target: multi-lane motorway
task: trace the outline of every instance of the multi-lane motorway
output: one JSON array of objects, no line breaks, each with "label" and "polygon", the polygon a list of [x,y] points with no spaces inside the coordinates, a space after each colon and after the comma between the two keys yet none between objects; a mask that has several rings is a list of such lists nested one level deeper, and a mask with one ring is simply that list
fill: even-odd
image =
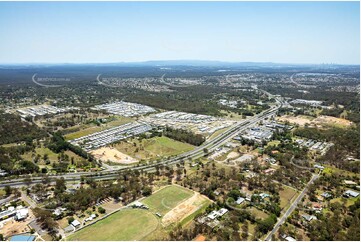
[{"label": "multi-lane motorway", "polygon": [[[268,117],[275,115],[279,108],[282,106],[283,102],[281,98],[275,97],[277,105],[246,120],[238,123],[229,128],[228,130],[214,138],[205,142],[204,144],[191,151],[182,154],[169,159],[164,160],[155,164],[150,164],[138,166],[122,168],[111,170],[107,170],[99,172],[88,172],[72,173],[68,173],[61,175],[56,175],[49,177],[52,179],[63,177],[67,181],[75,181],[80,180],[82,176],[85,177],[92,177],[95,179],[109,179],[116,178],[122,171],[130,169],[135,170],[151,171],[158,165],[173,165],[181,162],[187,159],[192,159],[200,157],[204,155],[204,150],[206,149],[210,152],[225,144],[230,139],[234,137],[241,132],[250,127],[254,125],[258,122]],[[18,178],[14,179],[10,179],[6,181],[0,181],[0,187],[3,187],[7,185],[14,187],[24,186],[26,183],[23,178]],[[31,184],[42,183],[42,176],[33,176],[31,180]],[[272,94],[266,93],[268,95]]]}]

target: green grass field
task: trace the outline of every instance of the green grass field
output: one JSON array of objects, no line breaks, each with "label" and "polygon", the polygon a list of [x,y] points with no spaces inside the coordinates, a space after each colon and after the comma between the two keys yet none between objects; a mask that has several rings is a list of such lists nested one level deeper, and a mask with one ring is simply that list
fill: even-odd
[{"label": "green grass field", "polygon": [[252,208],[248,208],[251,213],[257,218],[255,219],[259,218],[257,219],[264,219],[268,217],[269,215],[266,213],[254,207],[250,207]]},{"label": "green grass field", "polygon": [[91,127],[72,133],[68,134],[64,136],[66,140],[70,140],[78,138],[84,136],[104,130],[104,128],[97,126],[93,126],[95,127]]},{"label": "green grass field", "polygon": [[[42,148],[36,148],[35,150],[36,156],[38,153],[41,157],[40,160],[38,164],[40,165],[44,165],[45,164],[43,160],[44,153],[45,154],[47,154],[50,161],[53,162],[58,162],[58,154],[55,153],[49,149],[45,147],[40,147]],[[73,156],[75,162],[81,161],[85,161],[85,159],[79,156],[71,151],[65,151],[64,153],[68,155],[70,160]],[[22,154],[22,158],[26,160],[31,161],[33,160],[32,153],[33,152],[28,152],[23,155]]]},{"label": "green grass field", "polygon": [[239,114],[231,111],[221,110],[222,115],[223,114],[224,114],[228,115],[224,118],[227,118],[229,120],[234,120],[236,121],[243,120],[242,115]]},{"label": "green grass field", "polygon": [[161,136],[163,137],[155,137],[151,139],[148,140],[150,141],[145,143],[147,143],[145,147],[146,150],[153,153],[158,153],[162,155],[175,155],[192,150],[194,147],[192,145],[174,140],[167,137]]},{"label": "green grass field", "polygon": [[213,139],[223,133],[228,129],[229,129],[227,126],[226,128],[220,129],[216,131],[211,135],[207,138],[209,139]]},{"label": "green grass field", "polygon": [[354,173],[350,171],[342,170],[332,166],[329,166],[325,165],[325,169],[323,170],[323,174],[331,175],[333,173],[338,173],[344,176],[348,176],[353,177],[353,179],[357,180],[359,179],[359,175],[356,173]]},{"label": "green grass field", "polygon": [[[47,154],[50,161],[53,162],[57,162],[58,160],[58,154],[55,153],[49,149],[45,147],[40,147],[42,148],[37,148],[35,149],[36,153],[37,154],[41,155],[41,159],[43,158],[44,154]],[[21,156],[23,157],[21,158],[31,161],[33,160],[31,152],[28,152]]]},{"label": "green grass field", "polygon": [[[155,159],[166,156],[171,156],[180,154],[195,149],[192,145],[174,140],[167,137],[161,136],[163,137],[155,137],[148,139],[144,139],[140,142],[136,139],[129,140],[129,142],[122,142],[119,144],[115,145],[115,148],[122,152],[131,156],[135,158],[144,160]],[[133,146],[135,142],[136,146]]]},{"label": "green grass field", "polygon": [[97,132],[114,127],[122,125],[130,122],[134,120],[132,118],[117,116],[116,115],[116,119],[100,126],[95,126],[94,124],[88,125],[84,125],[85,128],[76,132],[71,133],[64,136],[66,140],[70,140],[74,139],[91,134]]},{"label": "green grass field", "polygon": [[158,219],[151,213],[149,211],[137,209],[126,209],[128,210],[123,210],[111,215],[104,219],[73,234],[66,238],[66,240],[71,241],[106,241],[127,240],[125,241],[142,240],[146,236],[156,230],[158,226]]},{"label": "green grass field", "polygon": [[335,198],[330,200],[330,203],[333,203],[337,202],[341,204],[343,204],[343,201],[346,201],[346,206],[348,207],[354,204],[355,204],[355,201],[356,203],[358,198],[346,198],[338,197],[340,198]]},{"label": "green grass field", "polygon": [[273,140],[267,143],[269,144],[266,145],[266,149],[268,146],[278,146],[281,142],[278,140]]},{"label": "green grass field", "polygon": [[6,194],[4,189],[0,189],[0,197],[4,196]]},{"label": "green grass field", "polygon": [[186,199],[191,197],[194,193],[195,192],[193,192],[181,187],[172,185],[164,188],[160,190],[148,197],[141,201],[143,203],[149,206],[149,207],[152,211],[161,213],[163,215],[165,214]]}]

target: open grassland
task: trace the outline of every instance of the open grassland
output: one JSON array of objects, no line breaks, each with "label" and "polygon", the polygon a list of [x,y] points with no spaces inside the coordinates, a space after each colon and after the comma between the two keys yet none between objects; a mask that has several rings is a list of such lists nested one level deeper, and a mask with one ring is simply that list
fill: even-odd
[{"label": "open grassland", "polygon": [[310,116],[302,115],[295,116],[287,115],[283,115],[285,116],[278,117],[277,120],[284,122],[288,121],[289,122],[293,124],[297,124],[301,126],[305,125],[305,124],[321,126],[325,126],[326,127],[330,126],[342,128],[348,127],[349,126],[353,123],[346,119],[329,116],[321,115],[316,118]]},{"label": "open grassland", "polygon": [[0,198],[4,196],[6,194],[4,189],[0,189]]},{"label": "open grassland", "polygon": [[[42,162],[44,154],[48,155],[48,159],[52,162],[57,162],[58,160],[58,154],[55,153],[49,149],[45,147],[40,147],[42,148],[36,148],[35,151],[35,155],[39,154],[41,157],[40,159]],[[26,160],[31,161],[33,160],[33,156],[32,158],[33,153],[32,152],[28,152],[23,155],[22,154],[22,158]]]},{"label": "open grassland", "polygon": [[132,157],[140,160],[144,160],[155,159],[166,156],[171,156],[180,154],[195,149],[192,145],[174,140],[167,137],[161,136],[163,137],[155,137],[148,139],[143,139],[141,142],[137,139],[133,139],[128,142],[124,141],[113,146],[121,152],[126,154]]},{"label": "open grassland", "polygon": [[320,125],[333,126],[341,128],[344,128],[349,126],[352,125],[352,122],[343,118],[339,118],[330,116],[320,115],[313,121],[317,124]]},{"label": "open grassland", "polygon": [[343,204],[345,200],[345,204],[347,208],[348,207],[354,204],[358,201],[358,198],[347,198],[339,197],[337,198],[331,199],[330,201],[331,205],[333,203],[339,202],[337,203]]},{"label": "open grassland", "polygon": [[189,144],[174,140],[163,136],[164,137],[156,137],[152,138],[148,145],[147,143],[146,150],[147,150],[154,153],[159,152],[164,155],[174,155],[192,150],[195,147]]},{"label": "open grassland", "polygon": [[69,156],[70,159],[73,158],[75,162],[76,161],[84,161],[86,160],[82,157],[69,150],[65,151],[64,153]]},{"label": "open grassland", "polygon": [[137,209],[126,209],[128,210],[123,210],[111,215],[108,217],[73,234],[68,237],[67,240],[72,241],[78,240],[79,241],[106,241],[127,240],[125,241],[142,240],[146,236],[156,230],[158,226],[158,219],[151,213],[149,211]]},{"label": "open grassland", "polygon": [[109,122],[101,125],[102,126],[96,126],[95,124],[83,125],[82,126],[81,130],[71,133],[68,134],[64,136],[66,140],[70,140],[74,139],[91,134],[97,132],[114,127],[122,125],[126,123],[132,122],[133,120],[132,118],[126,117],[117,116],[116,115],[115,120]]},{"label": "open grassland", "polygon": [[6,148],[18,146],[18,144],[16,143],[11,143],[9,144],[5,144],[1,145],[1,147],[5,147]]},{"label": "open grassland", "polygon": [[252,208],[249,208],[249,210],[256,218],[257,219],[264,219],[268,217],[269,215],[266,213],[254,207],[250,207]]},{"label": "open grassland", "polygon": [[105,128],[98,126],[94,126],[92,127],[86,128],[76,132],[68,134],[64,136],[66,140],[70,140],[78,138],[84,136],[94,133],[98,132],[105,129]]},{"label": "open grassland", "polygon": [[226,131],[226,130],[230,128],[228,127],[224,128],[223,128],[216,131],[207,138],[210,139],[214,139],[215,138]]},{"label": "open grassland", "polygon": [[286,122],[288,122],[292,124],[297,124],[301,126],[304,126],[306,124],[310,124],[313,119],[315,119],[314,117],[303,115],[299,115],[295,117],[296,116],[288,115],[284,115],[282,116],[277,118],[277,121]]},{"label": "open grassland", "polygon": [[226,115],[225,118],[230,120],[241,121],[239,120],[244,120],[244,117],[242,115],[231,111],[221,110],[221,113]]},{"label": "open grassland", "polygon": [[285,186],[283,186],[283,191],[282,189],[279,193],[280,199],[280,205],[281,209],[283,209],[288,205],[291,200],[295,198],[298,194],[299,193],[295,190],[289,187]]},{"label": "open grassland", "polygon": [[269,142],[268,142],[266,146],[266,148],[269,146],[278,146],[281,142],[278,140],[273,140]]},{"label": "open grassland", "polygon": [[[28,152],[23,155],[22,156],[23,159],[30,161],[32,161],[34,157],[32,156],[35,155],[39,155],[41,156],[38,164],[40,165],[45,164],[43,158],[45,154],[49,157],[48,158],[52,163],[57,162],[58,162],[58,154],[55,153],[49,149],[45,147],[35,148],[35,153],[33,154],[32,152]],[[71,151],[65,151],[64,153],[69,156],[69,160],[73,159],[75,163],[80,162],[85,162],[85,159],[79,156]]]},{"label": "open grassland", "polygon": [[[248,224],[248,235],[247,240],[249,241],[254,240],[253,235],[254,237],[256,227],[256,223],[252,223],[251,221],[247,220],[246,220]],[[241,229],[239,231],[239,235],[242,236],[242,234],[243,230]],[[244,223],[239,223],[239,227],[242,228],[242,227]]]},{"label": "open grassland", "polygon": [[170,210],[174,208],[179,204],[186,199],[190,198],[190,197],[195,193],[191,191],[186,189],[179,186],[171,185],[173,186],[168,186],[160,190],[148,197],[141,201],[143,203],[149,206],[149,207],[152,211],[161,213],[163,215],[170,211]]}]

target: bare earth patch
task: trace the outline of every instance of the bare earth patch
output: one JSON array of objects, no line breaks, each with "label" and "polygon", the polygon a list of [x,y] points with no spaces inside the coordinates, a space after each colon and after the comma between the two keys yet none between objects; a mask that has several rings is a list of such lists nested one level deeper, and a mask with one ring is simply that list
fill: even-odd
[{"label": "bare earth patch", "polygon": [[93,154],[95,158],[99,159],[104,162],[111,162],[123,164],[131,164],[139,161],[121,152],[114,148],[110,147],[103,147],[92,151],[91,150],[91,154]]},{"label": "bare earth patch", "polygon": [[330,116],[321,115],[316,118],[311,117],[307,116],[296,116],[296,117],[289,115],[285,115],[276,119],[283,122],[287,121],[293,124],[297,124],[301,126],[303,126],[306,124],[319,126],[326,125],[335,125],[344,126],[344,127],[352,125],[352,122],[348,120],[341,118],[334,117]]},{"label": "bare earth patch", "polygon": [[243,154],[243,155],[233,161],[240,163],[248,161],[251,161],[255,156],[251,154]]},{"label": "bare earth patch", "polygon": [[28,226],[29,222],[34,219],[34,217],[30,209],[29,211],[29,217],[22,221],[16,221],[12,218],[9,219],[1,222],[0,229],[1,232],[5,238],[7,237],[15,234],[29,232],[30,230],[30,228]]},{"label": "bare earth patch", "polygon": [[175,207],[167,213],[166,213],[162,219],[162,223],[165,227],[173,223],[179,222],[199,209],[203,202],[208,199],[204,196],[198,193],[195,193],[194,195],[180,204]]},{"label": "bare earth patch", "polygon": [[236,158],[240,156],[241,155],[237,152],[231,151],[233,152],[231,152],[227,155],[227,159],[232,159]]},{"label": "bare earth patch", "polygon": [[334,117],[330,116],[324,116],[322,115],[318,117],[314,120],[315,123],[320,124],[331,124],[345,126],[349,126],[353,123],[351,121],[341,118]]},{"label": "bare earth patch", "polygon": [[309,124],[313,121],[311,119],[307,117],[299,116],[296,117],[288,115],[285,115],[276,119],[279,121],[285,122],[287,121],[293,124],[297,124],[301,126],[304,126],[305,124]]}]

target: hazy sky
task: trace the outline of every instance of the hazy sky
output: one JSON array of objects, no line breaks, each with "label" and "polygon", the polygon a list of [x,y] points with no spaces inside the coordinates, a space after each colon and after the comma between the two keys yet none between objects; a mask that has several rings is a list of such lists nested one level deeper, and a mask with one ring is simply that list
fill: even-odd
[{"label": "hazy sky", "polygon": [[105,3],[87,2],[0,2],[0,63],[60,63],[140,61],[153,60],[178,60],[183,59],[293,63],[324,63],[359,64],[360,54],[360,23],[359,2],[207,2],[109,2]]}]

